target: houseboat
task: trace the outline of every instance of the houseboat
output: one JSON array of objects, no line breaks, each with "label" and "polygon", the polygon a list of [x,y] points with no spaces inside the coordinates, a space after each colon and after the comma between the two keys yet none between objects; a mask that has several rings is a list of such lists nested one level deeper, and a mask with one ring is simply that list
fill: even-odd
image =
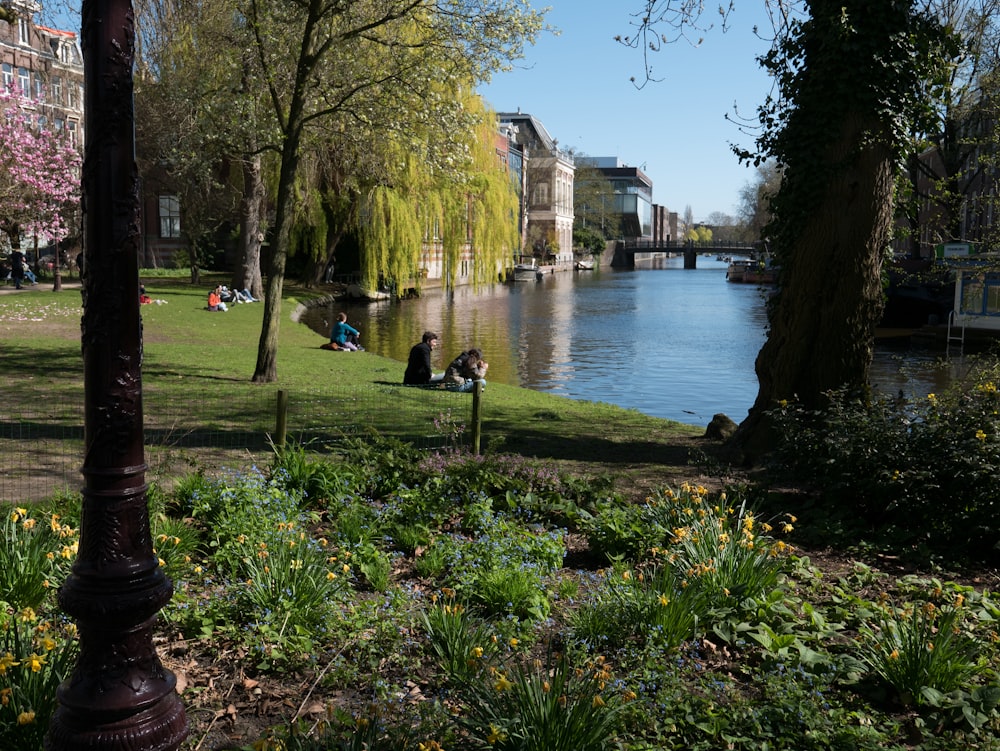
[{"label": "houseboat", "polygon": [[775,284],[777,280],[777,269],[771,265],[766,259],[732,259],[728,265],[726,277],[729,282],[756,284],[760,285]]}]

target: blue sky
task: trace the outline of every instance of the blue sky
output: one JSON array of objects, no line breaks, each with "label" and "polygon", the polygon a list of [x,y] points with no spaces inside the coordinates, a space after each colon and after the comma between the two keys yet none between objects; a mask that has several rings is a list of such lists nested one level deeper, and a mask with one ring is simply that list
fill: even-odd
[{"label": "blue sky", "polygon": [[[752,147],[753,139],[724,117],[735,110],[751,119],[770,91],[770,80],[754,60],[769,47],[752,33],[755,22],[764,32],[771,29],[761,0],[738,0],[725,34],[718,25],[704,35],[704,41],[696,48],[683,40],[667,46],[652,58],[657,79],[638,91],[629,78],[643,78],[642,53],[613,41],[616,34],[630,35],[633,12],[638,12],[643,0],[552,0],[531,3],[535,8],[552,7],[545,20],[561,31],[561,35],[542,34],[513,71],[498,74],[478,90],[496,111],[520,111],[537,117],[562,147],[591,156],[616,156],[629,166],[641,167],[653,182],[654,201],[681,215],[689,205],[697,221],[716,211],[736,215],[740,189],[755,178],[754,168],[740,165],[728,144]],[[714,2],[706,4],[706,19],[715,23]]]},{"label": "blue sky", "polygon": [[[656,78],[639,91],[629,78],[643,79],[642,53],[615,42],[614,35],[631,35],[633,18],[644,0],[531,0],[533,8],[551,7],[545,21],[560,31],[559,36],[544,32],[512,71],[498,74],[479,91],[496,111],[520,111],[537,117],[562,147],[590,156],[617,156],[627,165],[639,167],[653,180],[654,201],[683,216],[688,205],[698,221],[715,211],[736,215],[740,189],[754,178],[754,169],[740,165],[728,144],[752,147],[752,138],[724,118],[735,111],[752,118],[770,90],[770,81],[754,60],[768,45],[753,34],[754,23],[766,31],[770,29],[762,0],[738,0],[729,20],[729,30],[722,34],[713,2],[706,2],[705,20],[715,24],[697,48],[682,40],[667,46],[652,58]],[[47,4],[45,23],[78,31],[79,20],[66,10],[79,11],[79,0],[56,0]]]}]

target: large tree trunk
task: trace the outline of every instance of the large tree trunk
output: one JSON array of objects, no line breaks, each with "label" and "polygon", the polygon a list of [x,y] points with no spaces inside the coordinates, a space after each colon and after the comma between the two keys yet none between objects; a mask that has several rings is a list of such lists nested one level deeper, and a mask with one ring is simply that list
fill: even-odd
[{"label": "large tree trunk", "polygon": [[260,299],[264,297],[260,263],[261,247],[264,235],[261,226],[261,220],[265,191],[262,176],[260,155],[255,155],[242,160],[244,189],[240,207],[241,227],[239,242],[240,254],[240,265],[235,269],[230,285],[237,290],[248,289],[255,298]]},{"label": "large tree trunk", "polygon": [[[256,383],[271,383],[277,380],[277,357],[282,295],[293,210],[294,196],[293,188],[298,160],[298,149],[301,138],[301,125],[290,127],[283,148],[277,195],[274,235],[264,300],[264,314],[255,370],[252,381]],[[301,102],[293,110],[297,115],[301,110]]]},{"label": "large tree trunk", "polygon": [[760,389],[752,409],[734,439],[751,460],[770,449],[772,442],[765,412],[782,400],[798,401],[808,408],[820,406],[824,392],[841,387],[866,389],[872,357],[874,328],[882,312],[881,263],[891,235],[893,207],[893,162],[890,147],[870,137],[859,147],[866,133],[878,132],[878,125],[848,113],[841,127],[839,136],[816,165],[847,165],[835,171],[815,211],[810,213],[788,255],[778,298],[771,312],[769,335],[755,363]]}]

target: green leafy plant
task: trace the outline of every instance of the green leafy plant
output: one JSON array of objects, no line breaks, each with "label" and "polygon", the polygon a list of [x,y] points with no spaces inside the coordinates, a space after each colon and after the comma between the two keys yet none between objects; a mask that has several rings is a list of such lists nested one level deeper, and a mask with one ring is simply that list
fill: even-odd
[{"label": "green leafy plant", "polygon": [[47,521],[41,522],[24,507],[11,507],[0,521],[0,599],[18,608],[28,607],[37,608],[49,595],[66,574],[77,549],[77,531],[70,526],[62,524],[57,514],[52,514]]},{"label": "green leafy plant", "polygon": [[898,611],[890,609],[874,626],[862,628],[861,635],[860,658],[872,673],[895,690],[900,701],[904,704],[937,703],[939,695],[959,689],[984,668],[976,658],[976,644],[959,630],[961,614],[958,608],[937,608],[932,602],[919,605],[910,605]]},{"label": "green leafy plant", "polygon": [[625,566],[617,565],[609,571],[602,587],[597,589],[593,599],[576,610],[571,620],[574,636],[593,648],[622,647],[631,637],[640,636],[661,648],[674,649],[694,637],[706,615],[706,604],[694,587],[683,587],[671,568],[666,566],[651,566],[637,573]]},{"label": "green leafy plant", "polygon": [[487,625],[469,614],[463,605],[448,596],[455,593],[448,591],[444,600],[421,612],[422,622],[430,645],[437,657],[439,667],[450,680],[466,679],[483,671],[496,651],[496,641]]},{"label": "green leafy plant", "polygon": [[311,508],[321,508],[344,497],[350,493],[354,482],[354,474],[349,464],[339,464],[316,459],[314,454],[309,451],[307,446],[292,441],[282,446],[274,446],[274,455],[270,469],[271,476],[278,480],[287,488],[298,493]]},{"label": "green leafy plant", "polygon": [[612,677],[609,667],[601,657],[596,657],[586,664],[574,667],[564,656],[550,654],[547,662],[528,667],[519,663],[506,667],[495,667],[480,676],[474,676],[464,683],[461,692],[465,710],[458,720],[468,734],[468,749],[497,749],[501,751],[603,751],[608,748],[617,728],[622,696]]},{"label": "green leafy plant", "polygon": [[7,749],[37,749],[42,747],[42,741],[56,707],[56,690],[59,684],[69,676],[78,651],[75,636],[75,626],[65,621],[48,621],[41,619],[31,607],[16,611],[6,603],[0,601],[0,747]]}]

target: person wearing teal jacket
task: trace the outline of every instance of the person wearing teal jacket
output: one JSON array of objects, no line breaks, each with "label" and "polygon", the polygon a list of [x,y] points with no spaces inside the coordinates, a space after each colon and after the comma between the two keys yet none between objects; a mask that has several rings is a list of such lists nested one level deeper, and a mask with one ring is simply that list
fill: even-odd
[{"label": "person wearing teal jacket", "polygon": [[337,344],[340,349],[350,351],[363,350],[357,342],[360,332],[347,323],[347,315],[343,311],[337,314],[337,319],[331,331],[330,338],[331,343]]}]

